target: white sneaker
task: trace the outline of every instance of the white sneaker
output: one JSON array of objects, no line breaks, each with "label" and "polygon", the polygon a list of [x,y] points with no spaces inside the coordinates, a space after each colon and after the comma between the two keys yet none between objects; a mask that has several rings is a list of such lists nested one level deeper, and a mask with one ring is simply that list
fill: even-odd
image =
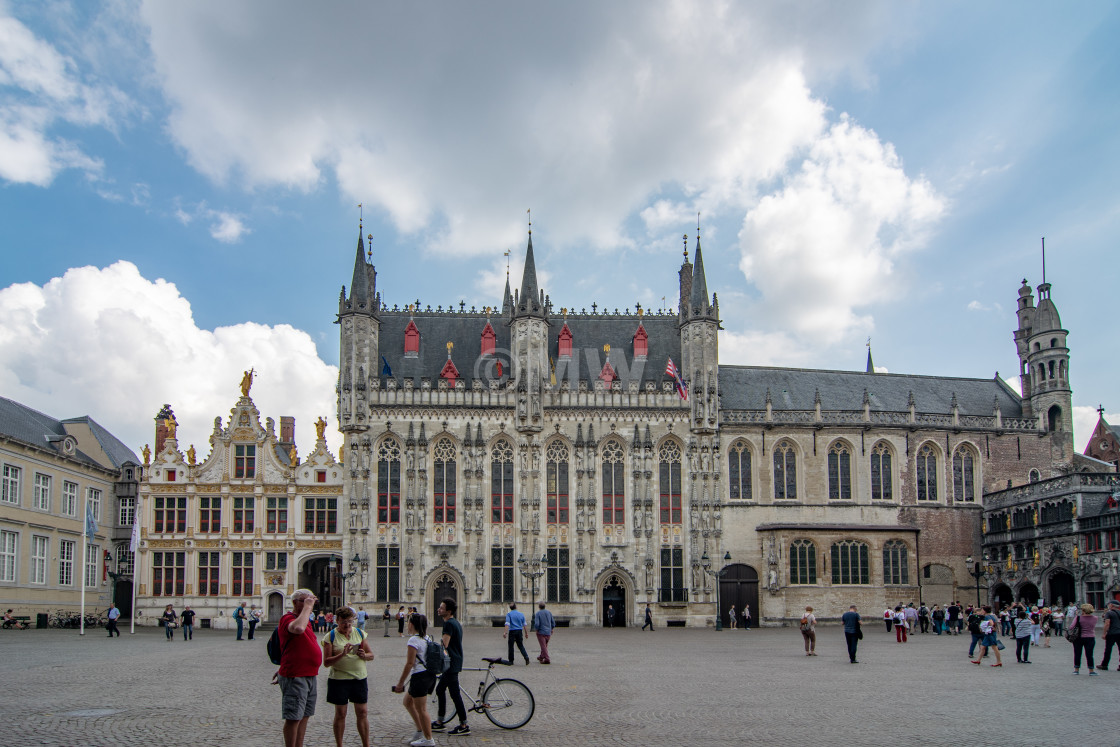
[{"label": "white sneaker", "polygon": [[420,739],[417,739],[410,742],[411,747],[435,747],[436,743],[433,739],[426,739],[421,737]]},{"label": "white sneaker", "polygon": [[423,732],[419,730],[415,732],[410,741],[410,744],[415,741],[424,739]]}]

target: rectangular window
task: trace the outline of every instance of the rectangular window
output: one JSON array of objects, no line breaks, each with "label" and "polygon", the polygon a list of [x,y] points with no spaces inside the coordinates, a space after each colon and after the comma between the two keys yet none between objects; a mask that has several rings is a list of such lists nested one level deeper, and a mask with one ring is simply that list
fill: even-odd
[{"label": "rectangular window", "polygon": [[376,568],[377,596],[377,602],[392,602],[400,599],[400,547],[393,547],[378,547],[376,556],[377,562]]},{"label": "rectangular window", "polygon": [[266,563],[265,570],[270,571],[287,571],[287,553],[266,552]]},{"label": "rectangular window", "polygon": [[29,579],[29,583],[40,585],[46,584],[47,580],[47,571],[49,551],[49,538],[44,536],[32,536],[31,561]]},{"label": "rectangular window", "polygon": [[87,545],[86,549],[85,568],[85,580],[86,588],[96,588],[98,584],[98,563],[101,556],[99,546],[95,545]]},{"label": "rectangular window", "polygon": [[95,521],[100,522],[101,518],[101,503],[102,491],[92,487],[87,489],[87,498],[92,509],[93,516]]},{"label": "rectangular window", "polygon": [[172,533],[177,532],[182,533],[186,531],[186,497],[162,496],[155,496],[153,506],[153,531],[157,533]]},{"label": "rectangular window", "polygon": [[433,497],[434,515],[433,519],[435,523],[455,522],[456,502],[456,463],[454,459],[436,459],[434,466],[434,490]]},{"label": "rectangular window", "polygon": [[219,592],[220,556],[218,552],[204,552],[198,553],[199,563],[198,594],[202,596],[217,596]]},{"label": "rectangular window", "polygon": [[400,522],[400,459],[379,459],[378,464],[378,522],[383,524]]},{"label": "rectangular window", "polygon": [[124,497],[119,499],[119,525],[124,526],[131,527],[135,520],[135,498],[131,497]]},{"label": "rectangular window", "polygon": [[59,585],[64,586],[71,586],[74,582],[74,568],[75,542],[71,540],[60,540],[59,553]]},{"label": "rectangular window", "polygon": [[273,497],[271,496],[266,498],[266,531],[273,534],[278,533],[286,533],[288,529],[288,497]]},{"label": "rectangular window", "polygon": [[1115,550],[1120,549],[1120,530],[1111,530],[1109,533],[1109,550]]},{"label": "rectangular window", "polygon": [[831,548],[832,583],[836,585],[845,584],[869,584],[869,549],[866,544],[853,542],[834,543]]},{"label": "rectangular window", "polygon": [[40,473],[35,473],[33,480],[33,508],[44,511],[50,511],[50,502],[51,476]]},{"label": "rectangular window", "polygon": [[625,487],[624,464],[621,458],[616,461],[611,461],[604,459],[602,463],[602,477],[603,485],[602,508],[604,525],[611,524],[623,524],[625,509]]},{"label": "rectangular window", "polygon": [[1100,533],[1096,532],[1092,532],[1084,535],[1084,552],[1096,552],[1102,550]]},{"label": "rectangular window", "polygon": [[119,545],[117,548],[117,572],[120,574],[130,576],[133,574],[134,566],[134,553],[130,550],[128,545]]},{"label": "rectangular window", "polygon": [[153,571],[153,596],[183,596],[185,583],[184,575],[185,565],[185,552],[159,551],[152,553]]},{"label": "rectangular window", "polygon": [[513,461],[492,461],[491,475],[492,479],[491,495],[492,505],[492,524],[507,524],[513,522]]},{"label": "rectangular window", "polygon": [[199,496],[199,532],[204,533],[216,533],[220,532],[221,526],[221,498],[217,496]]},{"label": "rectangular window", "polygon": [[304,510],[305,526],[304,533],[335,533],[337,529],[337,498],[327,497],[306,497]]},{"label": "rectangular window", "polygon": [[680,524],[682,520],[681,481],[681,465],[679,461],[661,461],[659,470],[660,502],[660,524]]},{"label": "rectangular window", "polygon": [[1104,584],[1103,580],[1086,581],[1085,587],[1088,603],[1092,604],[1097,609],[1101,609],[1105,606],[1104,589]]},{"label": "rectangular window", "polygon": [[684,585],[683,548],[661,548],[661,586],[659,596],[659,602],[687,602],[687,590]]},{"label": "rectangular window", "polygon": [[233,497],[233,533],[250,533],[254,532],[255,505],[253,497]]},{"label": "rectangular window", "polygon": [[20,476],[21,472],[19,467],[4,464],[0,479],[0,502],[19,505],[20,501]]},{"label": "rectangular window", "polygon": [[546,593],[548,602],[561,603],[570,601],[570,567],[569,562],[570,552],[569,548],[549,548],[546,554],[547,563],[546,568]]},{"label": "rectangular window", "polygon": [[491,548],[491,602],[509,602],[514,600],[514,548]]},{"label": "rectangular window", "polygon": [[251,478],[255,477],[255,445],[235,445],[235,478]]},{"label": "rectangular window", "polygon": [[316,470],[316,483],[326,483],[326,470]]},{"label": "rectangular window", "polygon": [[250,552],[232,552],[232,579],[231,596],[251,596],[253,592],[253,576],[254,554]]},{"label": "rectangular window", "polygon": [[77,483],[67,481],[63,481],[61,513],[67,516],[75,516],[77,512],[77,505],[78,487]]},{"label": "rectangular window", "polygon": [[547,524],[566,524],[569,520],[569,466],[565,456],[562,460],[550,460],[547,464],[546,484],[547,488]]},{"label": "rectangular window", "polygon": [[17,533],[12,531],[0,531],[0,582],[15,582],[17,573],[16,566],[17,557],[18,537]]}]

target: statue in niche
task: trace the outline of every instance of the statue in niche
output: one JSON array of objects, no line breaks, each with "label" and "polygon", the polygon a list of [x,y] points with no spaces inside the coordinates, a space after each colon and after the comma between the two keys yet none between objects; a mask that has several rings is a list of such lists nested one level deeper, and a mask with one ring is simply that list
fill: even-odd
[{"label": "statue in niche", "polygon": [[634,524],[635,528],[643,527],[641,502],[636,500],[634,503],[634,508],[633,512],[634,516]]},{"label": "statue in niche", "polygon": [[534,471],[539,471],[540,467],[540,449],[535,447],[532,451],[532,467]]},{"label": "statue in niche", "polygon": [[483,530],[484,514],[484,510],[480,510],[476,512],[475,519],[475,531],[481,534]]},{"label": "statue in niche", "polygon": [[406,590],[411,591],[413,587],[413,572],[411,566],[406,569],[406,580],[405,586]]},{"label": "statue in niche", "polygon": [[540,513],[538,508],[534,508],[533,513],[533,517],[532,522],[534,530],[540,527],[539,517]]},{"label": "statue in niche", "polygon": [[528,527],[527,523],[528,519],[528,512],[527,507],[523,503],[519,510],[520,526],[521,531],[528,531]]},{"label": "statue in niche", "polygon": [[694,563],[692,566],[692,589],[699,589],[704,588],[701,584],[701,570],[699,564]]},{"label": "statue in niche", "polygon": [[646,531],[652,531],[652,523],[653,525],[652,517],[652,510],[647,510],[645,513],[643,526]]},{"label": "statue in niche", "polygon": [[577,532],[583,532],[586,528],[586,519],[583,506],[581,506],[577,509],[576,518]]},{"label": "statue in niche", "polygon": [[414,469],[414,453],[410,450],[406,450],[407,470],[411,473]]},{"label": "statue in niche", "polygon": [[648,559],[650,562],[645,563],[645,584],[647,588],[653,588],[653,566],[652,559]]},{"label": "statue in niche", "polygon": [[481,594],[484,590],[485,570],[484,565],[481,563],[476,564],[475,581],[476,591]]},{"label": "statue in niche", "polygon": [[406,510],[406,528],[409,530],[415,530],[415,518],[414,511],[410,510]]},{"label": "statue in niche", "polygon": [[577,585],[579,590],[583,590],[586,589],[586,576],[587,570],[585,565],[577,565]]},{"label": "statue in niche", "polygon": [[778,574],[776,568],[769,568],[769,588],[772,590],[777,590],[778,586]]}]

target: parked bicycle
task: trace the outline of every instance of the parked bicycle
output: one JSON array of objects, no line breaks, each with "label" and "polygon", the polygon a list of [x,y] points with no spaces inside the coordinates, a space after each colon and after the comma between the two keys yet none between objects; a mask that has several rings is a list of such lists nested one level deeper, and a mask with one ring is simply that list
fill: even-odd
[{"label": "parked bicycle", "polygon": [[489,666],[485,668],[465,668],[461,671],[477,671],[486,673],[479,684],[476,698],[461,685],[459,685],[465,701],[469,701],[468,711],[484,714],[494,725],[506,729],[517,729],[530,722],[535,710],[535,700],[533,694],[525,684],[515,679],[497,677],[493,671],[494,665],[504,663],[501,658],[482,658]]}]

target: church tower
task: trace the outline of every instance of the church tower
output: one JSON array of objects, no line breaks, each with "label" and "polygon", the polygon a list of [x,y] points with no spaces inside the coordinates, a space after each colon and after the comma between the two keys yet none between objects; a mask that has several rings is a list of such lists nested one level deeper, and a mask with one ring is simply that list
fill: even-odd
[{"label": "church tower", "polygon": [[517,404],[515,426],[519,432],[540,432],[543,426],[542,411],[542,401],[543,386],[549,373],[547,352],[548,338],[548,302],[542,290],[538,289],[532,240],[530,228],[521,288],[513,301],[511,321],[511,355],[514,367],[513,375],[516,382]]},{"label": "church tower", "polygon": [[1045,281],[1037,287],[1038,303],[1036,308],[1030,288],[1025,279],[1019,290],[1017,315],[1019,325],[1014,336],[1019,357],[1024,416],[1036,419],[1041,430],[1050,434],[1056,446],[1060,447],[1065,462],[1071,459],[1073,452],[1072,411],[1072,394],[1069,381],[1069,350],[1067,346],[1067,331],[1063,329],[1057,309],[1050,295],[1051,285]]},{"label": "church tower", "polygon": [[377,379],[380,298],[375,288],[376,272],[372,264],[368,262],[360,227],[349,297],[344,286],[340,294],[337,324],[341,325],[340,340],[340,372],[336,390],[339,428],[349,439],[350,435],[367,431],[369,427],[368,390],[376,385]]},{"label": "church tower", "polygon": [[698,229],[695,252],[695,260],[690,277],[685,270],[688,264],[687,253],[680,274],[681,310],[681,373],[688,379],[691,414],[690,427],[693,432],[709,434],[716,431],[718,423],[718,333],[720,327],[718,300],[715,295],[708,297],[699,231]]}]

